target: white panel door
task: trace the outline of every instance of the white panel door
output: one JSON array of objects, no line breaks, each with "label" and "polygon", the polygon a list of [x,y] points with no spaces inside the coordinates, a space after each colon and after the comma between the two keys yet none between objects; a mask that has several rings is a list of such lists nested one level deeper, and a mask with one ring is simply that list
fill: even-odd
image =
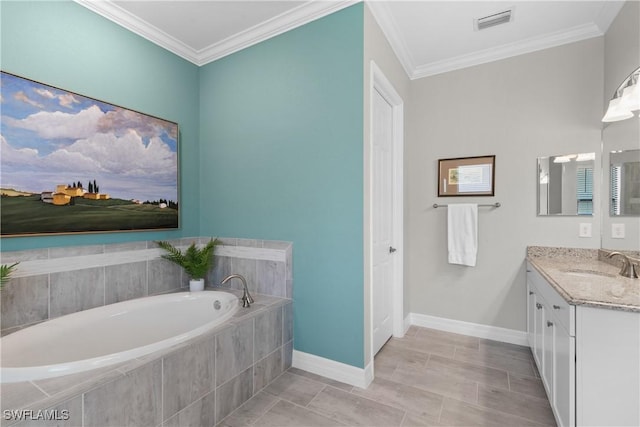
[{"label": "white panel door", "polygon": [[393,329],[393,280],[394,276],[393,263],[393,198],[393,106],[375,89],[373,93],[372,156],[373,179],[372,184],[372,217],[373,237],[372,241],[373,255],[372,260],[373,344],[375,355],[392,335]]}]

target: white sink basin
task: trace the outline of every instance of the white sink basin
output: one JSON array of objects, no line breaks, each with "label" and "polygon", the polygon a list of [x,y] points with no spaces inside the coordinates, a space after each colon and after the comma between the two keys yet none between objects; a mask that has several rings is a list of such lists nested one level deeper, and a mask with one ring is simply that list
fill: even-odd
[{"label": "white sink basin", "polygon": [[583,277],[591,277],[596,276],[613,278],[617,277],[613,274],[602,272],[596,270],[584,269],[574,268],[576,269],[567,269],[562,271],[569,275]]}]

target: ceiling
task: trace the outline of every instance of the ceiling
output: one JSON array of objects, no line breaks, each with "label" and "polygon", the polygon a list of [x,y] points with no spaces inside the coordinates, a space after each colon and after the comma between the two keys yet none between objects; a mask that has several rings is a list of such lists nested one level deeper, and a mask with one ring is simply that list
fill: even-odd
[{"label": "ceiling", "polygon": [[[367,3],[411,80],[603,35],[623,5],[624,1],[518,1],[423,1],[375,0]],[[201,0],[197,1],[181,0],[74,0],[78,3],[138,34],[197,65],[203,65],[356,3],[350,0],[277,1],[273,0]],[[512,9],[512,22],[478,31],[474,27],[474,19],[502,12],[507,9]]]}]

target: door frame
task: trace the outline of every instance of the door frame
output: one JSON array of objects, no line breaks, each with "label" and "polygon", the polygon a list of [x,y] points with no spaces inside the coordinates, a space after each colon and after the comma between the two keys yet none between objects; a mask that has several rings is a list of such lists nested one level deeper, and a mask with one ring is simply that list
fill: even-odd
[{"label": "door frame", "polygon": [[[403,207],[404,199],[404,163],[403,159],[404,147],[404,102],[391,83],[372,59],[370,63],[369,114],[369,153],[373,151],[373,100],[376,90],[392,107],[393,131],[392,135],[393,169],[393,209],[392,240],[397,250],[393,258],[392,311],[393,337],[400,338],[404,336],[405,329],[404,312],[404,276],[403,272],[404,260],[404,211]],[[369,303],[370,311],[368,333],[373,334],[373,292],[369,292]],[[369,338],[369,360],[373,362],[374,351],[373,346],[373,339],[372,334]],[[371,156],[369,162],[369,182],[373,182],[374,171]],[[369,212],[372,212],[373,186],[369,187]],[[371,225],[368,230],[370,243],[373,241],[373,228]],[[370,261],[373,259],[372,246],[370,244],[368,256]],[[372,276],[372,261],[368,265],[370,279]],[[367,286],[372,287],[372,279]]]}]

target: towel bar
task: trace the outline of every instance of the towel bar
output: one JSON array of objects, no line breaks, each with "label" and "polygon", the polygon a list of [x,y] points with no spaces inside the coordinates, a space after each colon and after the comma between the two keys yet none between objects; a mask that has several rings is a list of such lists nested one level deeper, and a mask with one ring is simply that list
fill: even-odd
[{"label": "towel bar", "polygon": [[[497,208],[501,207],[501,203],[497,202],[493,204],[478,204],[479,207],[490,207]],[[433,208],[443,207],[447,207],[450,205],[446,204],[440,204],[434,203],[433,206]]]}]

